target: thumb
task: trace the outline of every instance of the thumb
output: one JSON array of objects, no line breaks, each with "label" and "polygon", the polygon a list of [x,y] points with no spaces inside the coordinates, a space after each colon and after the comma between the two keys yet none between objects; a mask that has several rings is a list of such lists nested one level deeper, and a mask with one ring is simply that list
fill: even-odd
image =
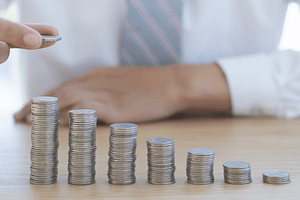
[{"label": "thumb", "polygon": [[42,44],[42,38],[39,32],[27,26],[17,23],[4,19],[0,18],[0,41],[3,41],[13,46],[22,48],[27,49],[38,49]]},{"label": "thumb", "polygon": [[8,59],[10,51],[10,49],[7,43],[0,41],[0,64],[4,62]]}]

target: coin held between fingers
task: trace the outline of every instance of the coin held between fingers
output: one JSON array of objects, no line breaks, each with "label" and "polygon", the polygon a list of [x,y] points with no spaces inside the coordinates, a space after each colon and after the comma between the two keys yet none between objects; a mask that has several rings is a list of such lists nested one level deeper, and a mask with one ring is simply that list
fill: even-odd
[{"label": "coin held between fingers", "polygon": [[42,41],[47,41],[45,42],[51,41],[49,42],[54,42],[62,40],[62,37],[57,35],[52,36],[48,36],[42,35]]}]

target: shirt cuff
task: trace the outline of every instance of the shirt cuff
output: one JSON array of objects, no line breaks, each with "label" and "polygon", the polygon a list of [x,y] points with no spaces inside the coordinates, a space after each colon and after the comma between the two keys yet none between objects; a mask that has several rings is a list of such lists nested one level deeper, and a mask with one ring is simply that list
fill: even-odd
[{"label": "shirt cuff", "polygon": [[246,115],[255,116],[259,115],[276,116],[278,113],[278,106],[279,100],[278,93],[276,89],[276,85],[272,73],[272,69],[274,69],[274,63],[263,53],[258,54],[235,57],[225,58],[218,59],[217,62],[223,71],[226,77],[229,87],[232,105],[232,115]]}]

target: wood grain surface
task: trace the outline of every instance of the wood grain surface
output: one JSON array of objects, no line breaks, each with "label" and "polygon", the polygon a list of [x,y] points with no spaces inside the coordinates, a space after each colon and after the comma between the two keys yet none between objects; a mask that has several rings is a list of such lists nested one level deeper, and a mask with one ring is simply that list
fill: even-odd
[{"label": "wood grain surface", "polygon": [[[207,118],[167,120],[167,121],[139,124],[137,140],[138,144],[137,149],[136,174],[137,180],[135,184],[123,186],[112,185],[107,182],[107,171],[109,126],[101,126],[97,127],[96,178],[96,184],[81,186],[67,184],[68,134],[68,129],[60,126],[59,135],[60,146],[59,151],[59,166],[58,183],[50,185],[34,185],[29,183],[31,138],[30,137],[30,125],[14,123],[10,115],[1,115],[0,120],[1,127],[0,136],[0,199],[121,199],[300,199],[300,120],[290,120],[255,118]],[[169,137],[175,140],[176,183],[171,185],[152,185],[147,182],[147,158],[146,139],[155,137]],[[187,151],[193,148],[208,148],[216,151],[214,170],[215,183],[208,185],[194,185],[186,182],[186,163]],[[251,163],[253,183],[245,185],[233,185],[224,183],[222,163],[237,160]],[[274,185],[262,183],[262,172],[268,170],[284,170],[290,172],[292,182],[284,185]]]}]

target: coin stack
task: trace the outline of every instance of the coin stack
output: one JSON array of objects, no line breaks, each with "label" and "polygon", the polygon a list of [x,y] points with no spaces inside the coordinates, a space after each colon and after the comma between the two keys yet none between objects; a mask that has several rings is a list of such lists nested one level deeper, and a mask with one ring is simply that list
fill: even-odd
[{"label": "coin stack", "polygon": [[192,149],[188,151],[187,162],[186,170],[187,180],[189,183],[196,184],[210,184],[214,182],[213,168],[214,162],[214,157],[215,153],[213,150],[207,149],[195,148],[197,149]]},{"label": "coin stack", "polygon": [[86,109],[70,110],[69,113],[69,149],[68,156],[69,154],[68,163],[68,183],[76,185],[84,185],[91,184],[95,183],[95,173],[96,175],[95,167],[96,137],[96,133],[97,119],[95,110]]},{"label": "coin stack", "polygon": [[58,137],[58,131],[59,121],[58,117],[59,113],[58,104],[58,98],[52,97],[40,96],[42,97],[33,97],[31,100],[31,117],[32,121],[31,138],[32,143],[31,154],[31,168],[30,183],[35,184],[51,184],[57,182],[58,167],[58,155],[57,153],[59,144]]},{"label": "coin stack", "polygon": [[240,185],[241,184],[247,184],[252,182],[251,175],[251,169],[250,164],[246,162],[236,161],[229,161],[231,162],[227,162],[223,163],[224,172],[224,176],[225,182],[232,184]]},{"label": "coin stack", "polygon": [[175,159],[174,140],[169,138],[152,138],[147,140],[148,160],[148,182],[152,184],[171,184],[176,182],[174,172],[175,174]]},{"label": "coin stack", "polygon": [[110,144],[108,153],[109,157],[108,164],[108,182],[112,184],[119,185],[124,185],[131,184],[135,183],[136,179],[135,174],[136,147],[137,144],[136,139],[138,126],[136,124],[128,123],[117,123],[111,125],[110,128],[109,144]]},{"label": "coin stack", "polygon": [[272,170],[271,171],[267,171],[262,173],[263,182],[271,184],[286,184],[291,182],[290,177],[290,176],[289,172],[284,171]]}]

